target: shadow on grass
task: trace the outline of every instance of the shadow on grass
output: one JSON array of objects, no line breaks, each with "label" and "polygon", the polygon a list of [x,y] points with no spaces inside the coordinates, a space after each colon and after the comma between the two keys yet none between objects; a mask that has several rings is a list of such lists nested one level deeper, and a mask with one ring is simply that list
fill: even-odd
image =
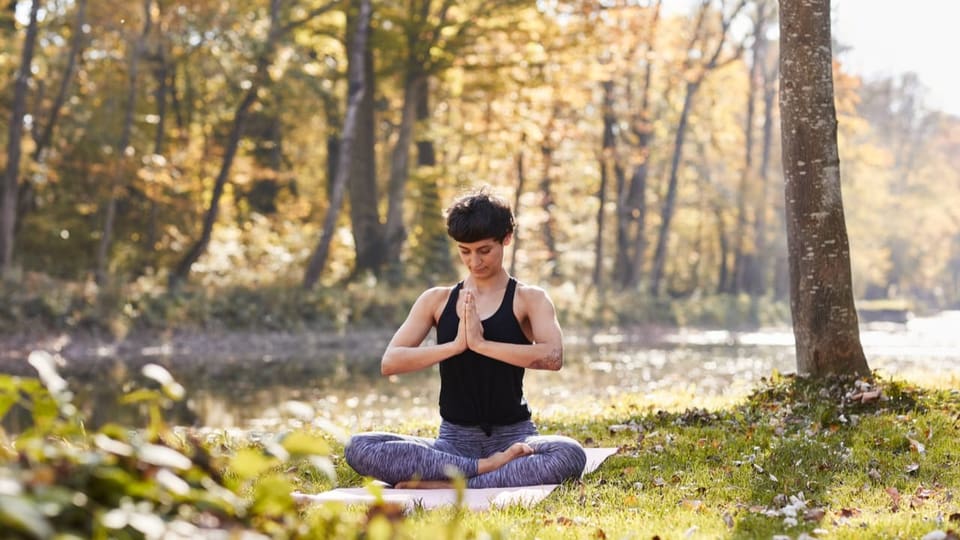
[{"label": "shadow on grass", "polygon": [[[872,489],[883,492],[882,479],[911,450],[908,439],[886,429],[895,419],[926,412],[916,392],[895,383],[881,383],[879,388],[851,378],[833,378],[817,382],[791,375],[756,391],[738,411],[745,419],[766,422],[754,427],[755,459],[752,465],[757,474],[749,489],[732,532],[732,538],[753,538],[780,533],[798,534],[818,528],[826,520],[856,516],[860,511],[854,507],[836,508],[844,496]],[[890,451],[883,457],[891,459],[878,459],[877,452]]]}]

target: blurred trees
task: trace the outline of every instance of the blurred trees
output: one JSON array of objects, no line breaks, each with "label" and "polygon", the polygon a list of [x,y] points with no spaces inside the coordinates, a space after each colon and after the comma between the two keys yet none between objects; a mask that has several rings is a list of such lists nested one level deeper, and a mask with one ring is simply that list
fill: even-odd
[{"label": "blurred trees", "polygon": [[[31,0],[3,4],[0,85],[10,90],[0,102],[6,176],[0,245],[11,249],[7,277],[34,271],[81,283],[98,275],[113,287],[158,287],[188,279],[201,286],[299,284],[334,201],[334,177],[347,167],[344,206],[330,231],[329,253],[316,278],[322,287],[354,278],[441,283],[456,277],[440,211],[451,198],[465,188],[488,183],[516,204],[519,230],[510,266],[521,280],[562,284],[578,296],[593,288],[613,289],[620,299],[734,294],[783,298],[786,248],[778,145],[776,7],[771,0],[703,0],[685,12],[671,2],[623,0],[609,2],[506,0],[373,2],[363,70],[369,89],[360,105],[353,149],[340,159],[349,92],[347,72],[358,3],[318,0],[218,2],[37,0],[36,46],[22,82],[23,118],[18,120],[16,75],[23,66]],[[925,107],[922,87],[910,75],[867,83],[844,72],[842,58],[833,65],[855,295],[876,298],[905,295],[939,307],[960,302],[958,120]]]}]

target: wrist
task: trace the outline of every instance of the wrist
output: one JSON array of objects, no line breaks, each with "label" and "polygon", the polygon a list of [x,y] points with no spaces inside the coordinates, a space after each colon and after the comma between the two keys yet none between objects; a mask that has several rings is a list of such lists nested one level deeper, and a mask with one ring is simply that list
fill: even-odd
[{"label": "wrist", "polygon": [[487,351],[489,342],[481,337],[470,341],[470,345],[469,348],[475,352],[483,355],[488,356]]}]

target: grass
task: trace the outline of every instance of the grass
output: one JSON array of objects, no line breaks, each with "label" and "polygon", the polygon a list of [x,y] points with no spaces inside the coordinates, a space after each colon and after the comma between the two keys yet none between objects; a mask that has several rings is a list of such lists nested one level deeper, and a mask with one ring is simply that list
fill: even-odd
[{"label": "grass", "polygon": [[[541,432],[570,434],[592,446],[618,446],[621,451],[581,481],[565,483],[541,504],[531,507],[512,507],[476,513],[447,508],[386,519],[364,508],[340,508],[355,523],[365,523],[371,537],[382,534],[396,538],[770,538],[779,535],[791,538],[920,538],[932,531],[960,530],[960,504],[954,499],[960,486],[960,391],[920,387],[903,381],[882,380],[871,385],[861,381],[835,380],[821,386],[796,377],[773,377],[745,399],[712,409],[660,409],[636,395],[588,409],[590,415],[540,419]],[[362,485],[362,481],[340,461],[337,466],[342,485]],[[300,477],[303,490],[329,488],[322,480]],[[329,507],[305,512],[329,512]]]},{"label": "grass", "polygon": [[[390,506],[295,505],[292,491],[317,492],[337,485],[360,486],[366,482],[343,463],[343,439],[312,425],[309,407],[291,409],[291,423],[278,434],[170,428],[161,415],[184,391],[159,365],[142,373],[157,384],[128,393],[123,400],[149,408],[149,425],[137,429],[111,424],[91,433],[47,354],[30,356],[42,380],[0,375],[0,418],[16,407],[29,412],[33,426],[11,438],[0,427],[0,530],[9,538],[145,538],[189,531],[188,537],[325,538],[403,539],[408,538],[488,539],[765,538],[959,538],[960,504],[955,500],[960,484],[960,390],[882,378],[869,382],[839,378],[818,383],[775,374],[750,392],[722,401],[688,394],[622,395],[612,401],[585,403],[557,415],[537,418],[542,433],[564,433],[589,446],[616,446],[621,450],[583,480],[565,483],[538,505],[477,512],[449,508],[405,514]],[[420,435],[436,435],[436,426],[407,422],[389,429]]]}]

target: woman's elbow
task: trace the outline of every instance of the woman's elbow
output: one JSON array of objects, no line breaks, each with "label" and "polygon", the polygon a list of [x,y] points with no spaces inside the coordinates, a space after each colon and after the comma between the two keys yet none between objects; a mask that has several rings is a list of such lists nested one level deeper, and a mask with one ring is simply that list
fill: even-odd
[{"label": "woman's elbow", "polygon": [[388,376],[393,375],[397,373],[395,366],[395,364],[392,360],[392,356],[389,351],[384,354],[381,360],[381,376]]}]

